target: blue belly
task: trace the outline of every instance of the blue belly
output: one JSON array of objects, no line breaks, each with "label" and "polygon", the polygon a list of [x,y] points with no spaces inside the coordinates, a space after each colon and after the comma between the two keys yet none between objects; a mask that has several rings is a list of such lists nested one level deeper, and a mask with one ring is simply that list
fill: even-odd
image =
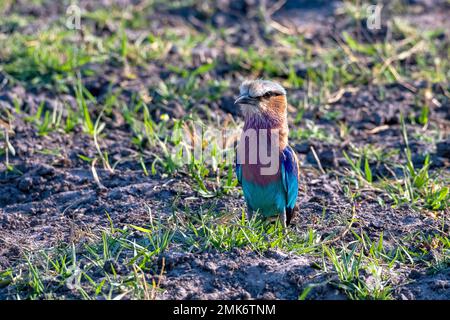
[{"label": "blue belly", "polygon": [[247,181],[243,178],[242,185],[245,200],[250,209],[256,212],[257,211],[261,214],[267,217],[272,216],[278,215],[284,211],[286,207],[286,193],[284,190],[281,179],[277,181],[268,184],[264,186],[258,185],[252,182]]}]

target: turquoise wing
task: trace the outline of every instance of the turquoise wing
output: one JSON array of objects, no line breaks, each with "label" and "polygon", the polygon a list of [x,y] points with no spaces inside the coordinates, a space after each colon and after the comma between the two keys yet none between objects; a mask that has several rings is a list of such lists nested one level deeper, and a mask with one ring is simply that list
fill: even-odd
[{"label": "turquoise wing", "polygon": [[236,155],[235,162],[235,171],[238,181],[239,184],[242,184],[242,168],[240,164],[238,164],[237,157]]},{"label": "turquoise wing", "polygon": [[281,171],[283,186],[286,193],[286,209],[288,217],[288,223],[291,220],[298,196],[299,171],[298,166],[298,161],[295,153],[289,145],[282,151]]}]

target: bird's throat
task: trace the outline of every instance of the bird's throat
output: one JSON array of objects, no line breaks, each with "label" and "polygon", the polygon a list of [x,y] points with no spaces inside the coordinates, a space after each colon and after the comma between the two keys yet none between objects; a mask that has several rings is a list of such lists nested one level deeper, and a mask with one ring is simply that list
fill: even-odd
[{"label": "bird's throat", "polygon": [[[279,148],[281,151],[287,146],[288,138],[288,126],[286,117],[272,117],[259,114],[261,115],[250,115],[246,116],[243,131],[243,135],[252,136],[253,133],[259,137],[267,135],[269,143],[274,135],[278,136]],[[258,144],[264,142],[258,139]]]}]

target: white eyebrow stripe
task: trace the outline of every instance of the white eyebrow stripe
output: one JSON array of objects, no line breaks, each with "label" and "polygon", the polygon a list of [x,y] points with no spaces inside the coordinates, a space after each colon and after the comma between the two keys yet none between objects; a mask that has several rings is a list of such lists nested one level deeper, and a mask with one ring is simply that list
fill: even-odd
[{"label": "white eyebrow stripe", "polygon": [[240,88],[240,94],[247,94],[254,98],[260,97],[269,92],[273,92],[282,95],[286,95],[285,89],[279,84],[275,82],[267,80],[262,80],[248,81],[248,80],[243,82]]}]

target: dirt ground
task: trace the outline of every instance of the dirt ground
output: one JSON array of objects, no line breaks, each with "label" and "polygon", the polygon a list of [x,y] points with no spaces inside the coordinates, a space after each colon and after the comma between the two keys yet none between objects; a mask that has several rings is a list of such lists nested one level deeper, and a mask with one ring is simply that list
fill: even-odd
[{"label": "dirt ground", "polygon": [[[22,269],[27,253],[58,248],[62,243],[74,243],[78,246],[99,239],[100,232],[110,226],[106,211],[117,229],[129,225],[143,226],[149,223],[149,207],[153,216],[165,220],[175,212],[196,212],[204,208],[213,208],[218,212],[233,212],[238,215],[245,206],[239,188],[219,197],[204,198],[193,185],[193,180],[181,170],[168,175],[158,166],[155,174],[143,175],[141,163],[135,160],[141,150],[131,142],[130,127],[124,114],[115,110],[102,118],[105,124],[100,143],[112,161],[120,161],[113,172],[97,167],[99,185],[93,175],[91,165],[78,156],[96,158],[97,150],[93,139],[78,126],[68,133],[57,129],[42,136],[27,118],[37,112],[41,103],[50,111],[62,105],[76,110],[77,102],[73,92],[59,92],[51,87],[33,85],[31,80],[10,81],[0,67],[0,108],[14,114],[13,133],[9,139],[16,153],[8,156],[13,172],[5,167],[6,154],[0,154],[0,271]],[[291,104],[290,129],[307,128],[312,123],[326,136],[292,137],[290,141],[301,162],[301,177],[298,204],[299,212],[290,229],[293,234],[302,235],[313,229],[321,238],[342,233],[353,219],[352,229],[334,244],[337,248],[355,241],[355,234],[365,234],[371,239],[378,239],[382,234],[385,251],[395,250],[401,243],[412,251],[419,250],[427,238],[438,234],[448,239],[450,221],[448,208],[436,211],[407,204],[394,205],[388,195],[373,188],[359,187],[357,201],[351,202],[341,180],[349,175],[349,165],[342,152],[368,146],[386,152],[394,150],[388,157],[388,163],[404,163],[404,143],[400,114],[419,117],[422,111],[417,107],[418,92],[428,89],[439,104],[430,104],[428,126],[435,134],[418,124],[407,122],[406,128],[414,166],[423,166],[426,153],[430,156],[430,175],[438,175],[443,183],[448,183],[450,160],[450,103],[448,82],[431,83],[426,79],[411,78],[404,82],[378,83],[364,81],[348,83],[324,109],[312,101],[299,122],[294,121],[299,112]],[[210,25],[223,30],[226,35],[212,46],[195,45],[187,62],[174,44],[163,60],[130,67],[136,77],[126,77],[112,59],[102,62],[90,62],[80,68],[94,70],[82,79],[86,89],[99,101],[105,101],[114,89],[121,89],[119,99],[127,104],[136,93],[146,92],[154,99],[149,104],[151,115],[158,122],[164,112],[177,120],[194,113],[212,126],[230,117],[237,123],[243,122],[233,104],[241,80],[248,77],[271,77],[271,72],[256,73],[236,69],[225,55],[236,48],[269,47],[274,43],[264,32],[266,24],[251,1],[216,1],[206,9],[199,5],[171,9],[162,4],[145,14],[145,31],[158,35],[163,28],[207,34]],[[348,299],[343,289],[333,284],[340,281],[336,273],[323,269],[321,256],[310,253],[299,254],[276,248],[259,253],[250,247],[237,247],[230,250],[187,250],[174,246],[163,252],[165,269],[160,281],[159,299],[297,299],[306,287],[313,285],[307,299]],[[400,38],[384,21],[381,30],[371,31],[339,13],[343,5],[340,1],[289,1],[270,17],[276,24],[275,36],[286,28],[302,35],[305,43],[324,50],[338,46],[336,40],[345,31],[365,41]],[[393,299],[450,299],[450,272],[447,248],[435,247],[428,250],[427,257],[414,264],[394,263],[388,270]],[[213,79],[227,80],[231,85],[216,99],[195,102],[188,106],[176,97],[167,103],[158,105],[158,94],[152,89],[167,81],[181,83],[185,80],[166,67],[177,64],[192,69],[211,59],[217,62],[215,67],[199,78],[199,87],[207,88]],[[407,1],[407,12],[386,12],[386,16],[399,16],[422,31],[440,29],[442,33],[436,38],[445,43],[448,57],[450,7],[447,1]],[[36,34],[64,15],[66,6],[47,1],[37,5],[18,0],[5,13],[34,17],[29,23],[16,25],[0,24],[2,37],[17,32],[27,35]],[[400,178],[404,173],[400,167],[390,166],[382,161],[370,161],[370,168],[375,181],[394,173]],[[107,7],[113,3],[118,7],[137,6],[139,1],[83,1],[77,3],[87,11]],[[314,95],[304,87],[287,86],[289,101],[302,101]],[[98,25],[87,19],[89,26],[98,37],[116,32],[114,24]],[[309,68],[322,68],[314,62],[295,65],[296,76],[307,78]],[[156,147],[150,147],[143,160],[149,168],[160,151]],[[402,68],[421,69],[412,57],[402,61]],[[126,33],[130,41],[139,38],[141,29],[128,28]],[[11,289],[0,283],[0,298],[11,298]],[[446,261],[435,272],[427,262]],[[360,277],[366,283],[373,281],[373,276],[362,271]],[[60,297],[77,298],[81,297],[68,289]],[[274,79],[286,80],[287,76],[272,71]],[[101,110],[94,108],[92,118],[96,118]],[[343,124],[349,129],[348,134],[342,134]],[[315,150],[320,161],[320,167],[311,148]],[[359,63],[366,65],[372,62],[361,59]]]}]

